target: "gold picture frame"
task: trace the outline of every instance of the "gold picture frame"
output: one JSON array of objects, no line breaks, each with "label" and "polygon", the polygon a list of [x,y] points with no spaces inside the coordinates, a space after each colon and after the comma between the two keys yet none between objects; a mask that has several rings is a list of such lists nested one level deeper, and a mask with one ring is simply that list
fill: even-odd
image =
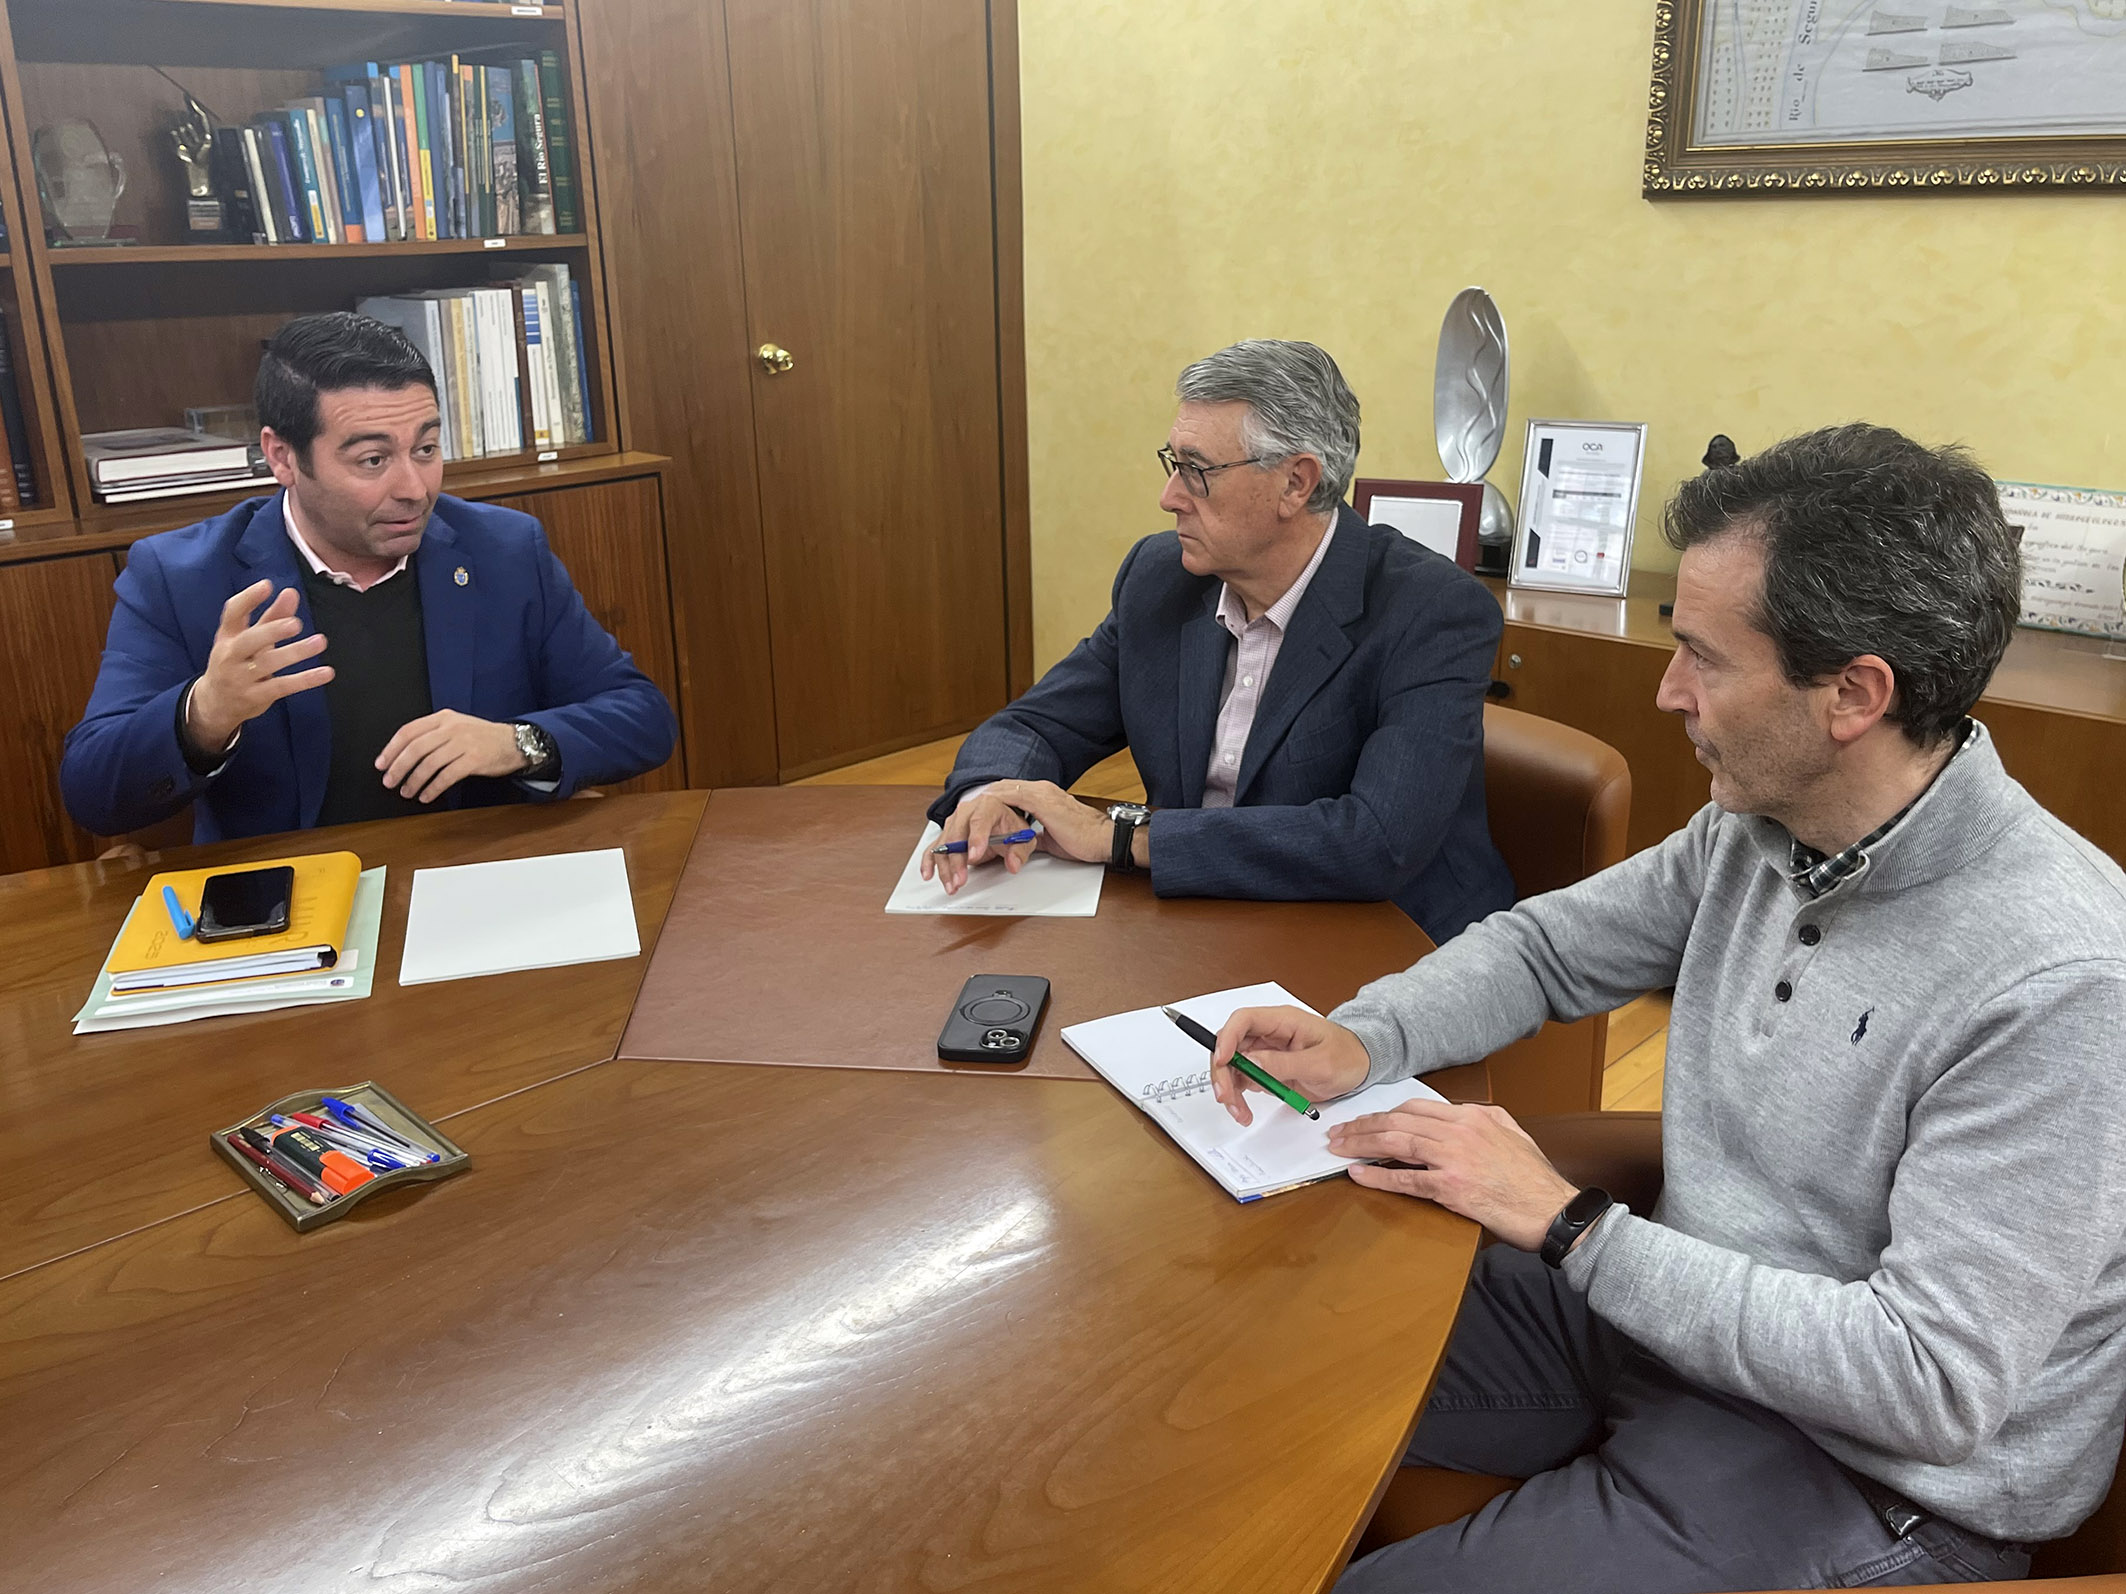
[{"label": "gold picture frame", "polygon": [[[1643,190],[1646,199],[1869,193],[2126,191],[2126,132],[2064,136],[2039,129],[1918,138],[1895,133],[1842,139],[1823,131],[1788,139],[1729,128],[1710,140],[1699,136],[1708,121],[1701,69],[1707,58],[1709,20],[1733,28],[1720,6],[1733,0],[1657,0]],[[1870,12],[1872,43],[1863,71],[1899,74],[1917,112],[1926,99],[1936,107],[1972,85],[1982,71],[2016,60],[2004,29],[2024,20],[2059,24],[2051,6],[2031,12],[2011,1],[1990,5],[1984,0],[1935,0],[1883,0]],[[1965,37],[1919,49],[1919,35],[1953,28]],[[2100,19],[2117,7],[2117,0],[2083,0]],[[1749,90],[1722,85],[1731,102]],[[1829,9],[1798,6],[1818,19]],[[1792,91],[1788,76],[1781,74],[1779,93]],[[1876,26],[1886,12],[1893,29]]]}]

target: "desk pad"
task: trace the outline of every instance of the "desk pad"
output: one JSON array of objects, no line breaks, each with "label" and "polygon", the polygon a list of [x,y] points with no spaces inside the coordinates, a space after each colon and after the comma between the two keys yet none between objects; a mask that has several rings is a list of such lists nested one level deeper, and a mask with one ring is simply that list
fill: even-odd
[{"label": "desk pad", "polygon": [[[1409,966],[1432,948],[1425,934],[1391,903],[1302,903],[1156,898],[1144,875],[1110,876],[1096,917],[1085,919],[888,915],[883,909],[935,793],[925,787],[725,788],[714,792],[620,1048],[622,1058],[1017,1074],[1089,1080],[1097,1077],[1057,1036],[1063,1025],[1229,987],[1274,979],[1325,1013],[1375,977]],[[964,980],[977,973],[1043,975],[1053,983],[1050,1003],[1026,1062],[1013,1067],[940,1062],[935,1039]]]}]

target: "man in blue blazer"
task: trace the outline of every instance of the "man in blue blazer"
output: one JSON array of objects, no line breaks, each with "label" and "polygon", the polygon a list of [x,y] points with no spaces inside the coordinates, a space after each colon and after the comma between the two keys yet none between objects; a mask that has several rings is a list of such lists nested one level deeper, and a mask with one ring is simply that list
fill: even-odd
[{"label": "man in blue blazer", "polygon": [[68,736],[60,777],[68,812],[89,831],[111,836],[153,824],[192,803],[198,842],[453,807],[563,798],[584,785],[621,780],[662,764],[674,748],[676,722],[662,694],[591,616],[532,516],[443,496],[436,381],[422,355],[397,331],[357,315],[331,314],[293,320],[269,344],[256,388],[264,452],[283,491],[193,526],[143,539],[129,549],[98,680],[83,719]]},{"label": "man in blue blazer", "polygon": [[[1475,578],[1391,529],[1369,526],[1342,503],[1359,451],[1359,406],[1330,357],[1312,344],[1253,340],[1191,364],[1178,382],[1179,414],[1160,459],[1168,477],[1160,503],[1177,525],[1135,544],[1119,570],[1107,619],[1029,691],[968,736],[932,816],[967,852],[925,860],[951,892],[988,859],[1016,871],[1034,847],[1121,870],[1147,869],[1157,894],[1275,899],[1394,900],[1438,943],[1515,899],[1511,877],[1487,834],[1480,715],[1503,622],[1498,605]],[[1086,807],[1062,789],[1127,745],[1153,806]],[[1039,842],[1000,844],[1031,820],[1043,826]]]}]

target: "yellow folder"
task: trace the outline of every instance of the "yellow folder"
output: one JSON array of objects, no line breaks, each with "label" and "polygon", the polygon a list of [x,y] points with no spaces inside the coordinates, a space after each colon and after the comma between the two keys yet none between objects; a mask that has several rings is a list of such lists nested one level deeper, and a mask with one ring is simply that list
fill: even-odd
[{"label": "yellow folder", "polygon": [[[106,971],[115,976],[318,951],[318,966],[330,966],[343,950],[361,866],[357,854],[341,851],[155,874],[150,878],[112,952]],[[213,875],[292,865],[294,873],[288,930],[279,934],[205,944],[178,936],[162,896],[163,886],[173,887],[183,908],[197,919],[204,883]]]}]

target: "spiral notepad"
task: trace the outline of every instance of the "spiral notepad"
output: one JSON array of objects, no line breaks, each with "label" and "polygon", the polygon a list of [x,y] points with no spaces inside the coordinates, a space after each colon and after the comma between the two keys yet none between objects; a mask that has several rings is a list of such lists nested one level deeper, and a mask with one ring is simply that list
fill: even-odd
[{"label": "spiral notepad", "polygon": [[[1438,1093],[1415,1081],[1378,1085],[1320,1106],[1320,1120],[1309,1120],[1264,1093],[1249,1095],[1254,1122],[1245,1129],[1234,1122],[1209,1089],[1208,1053],[1165,1018],[1156,1006],[1063,1028],[1061,1038],[1099,1073],[1139,1107],[1236,1199],[1247,1201],[1340,1174],[1350,1161],[1328,1151],[1326,1135],[1330,1125],[1392,1108],[1417,1096],[1439,1101]],[[1240,1007],[1307,1005],[1273,982],[1212,993],[1171,1004],[1215,1032]]]}]

